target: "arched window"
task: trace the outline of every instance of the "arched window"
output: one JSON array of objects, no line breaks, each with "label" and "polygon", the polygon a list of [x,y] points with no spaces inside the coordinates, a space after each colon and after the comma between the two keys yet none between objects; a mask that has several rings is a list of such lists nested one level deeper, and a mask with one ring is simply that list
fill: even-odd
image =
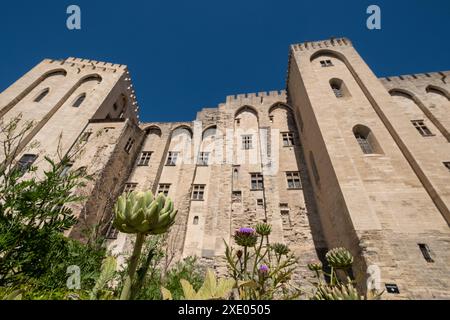
[{"label": "arched window", "polygon": [[373,154],[382,153],[380,148],[376,140],[374,135],[368,127],[362,125],[358,125],[353,128],[353,133],[360,147],[364,154]]},{"label": "arched window", "polygon": [[75,101],[72,106],[76,108],[80,107],[82,103],[83,103],[86,98],[86,93],[84,93],[80,95]]},{"label": "arched window", "polygon": [[337,79],[335,78],[330,80],[330,85],[333,92],[337,98],[341,98],[350,96],[350,95],[344,83],[341,79]]},{"label": "arched window", "polygon": [[34,100],[34,102],[41,102],[48,94],[50,90],[49,88],[45,88],[45,89],[41,91],[41,92]]},{"label": "arched window", "polygon": [[199,217],[197,216],[195,216],[193,220],[193,224],[196,225],[198,225],[199,221]]}]

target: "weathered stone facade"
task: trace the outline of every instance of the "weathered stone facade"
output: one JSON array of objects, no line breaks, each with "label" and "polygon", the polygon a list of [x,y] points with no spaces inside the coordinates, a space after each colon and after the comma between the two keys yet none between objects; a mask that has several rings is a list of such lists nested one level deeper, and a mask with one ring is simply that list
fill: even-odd
[{"label": "weathered stone facade", "polygon": [[81,221],[69,234],[79,238],[84,227],[100,225],[99,232],[108,234],[110,249],[116,253],[127,252],[133,239],[110,228],[112,203],[124,189],[164,191],[175,201],[179,214],[170,235],[175,259],[193,255],[224,273],[224,241],[231,242],[234,231],[239,227],[254,226],[257,222],[266,221],[273,226],[271,241],[288,244],[300,260],[296,277],[307,283],[310,275],[305,266],[310,260],[322,259],[325,250],[340,246],[348,247],[356,258],[353,272],[364,292],[369,266],[379,267],[382,285],[396,284],[401,294],[385,294],[384,298],[450,298],[450,116],[450,86],[447,72],[378,79],[358,54],[348,39],[341,38],[290,46],[287,90],[230,96],[219,107],[202,109],[194,122],[141,123],[129,74],[125,66],[72,58],[62,61],[45,60],[0,95],[0,115],[4,122],[21,113],[24,120],[34,120],[34,127],[20,146],[16,162],[24,155],[36,155],[38,167],[44,154],[52,157],[69,152],[80,139],[88,140],[73,164],[73,168],[85,167],[96,178],[82,191],[89,199],[75,209]]}]

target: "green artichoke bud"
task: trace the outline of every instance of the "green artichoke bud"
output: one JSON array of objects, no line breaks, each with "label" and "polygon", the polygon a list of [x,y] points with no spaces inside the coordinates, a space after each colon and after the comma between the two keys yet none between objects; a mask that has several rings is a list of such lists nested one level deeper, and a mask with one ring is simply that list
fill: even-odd
[{"label": "green artichoke bud", "polygon": [[317,272],[322,270],[322,264],[319,262],[312,262],[307,265],[307,266],[310,271]]},{"label": "green artichoke bud", "polygon": [[364,300],[364,297],[359,295],[355,287],[350,283],[346,284],[338,285],[335,286],[323,285],[318,285],[317,291],[312,300]]},{"label": "green artichoke bud", "polygon": [[166,232],[175,222],[177,210],[174,210],[173,201],[161,194],[156,197],[150,191],[146,192],[133,192],[121,195],[118,199],[114,207],[115,219],[113,224],[116,229],[124,233],[134,234],[138,233],[147,234],[161,234]]},{"label": "green artichoke bud", "polygon": [[257,233],[262,236],[266,236],[270,235],[272,229],[270,225],[265,223],[258,223],[255,228]]},{"label": "green artichoke bud", "polygon": [[276,243],[272,245],[271,246],[271,247],[274,251],[277,254],[281,256],[282,255],[287,255],[290,251],[289,247],[287,245],[280,243]]},{"label": "green artichoke bud", "polygon": [[349,251],[347,249],[343,248],[336,248],[331,250],[326,254],[326,258],[330,266],[331,266],[336,269],[347,269],[351,267],[353,262],[353,257]]}]

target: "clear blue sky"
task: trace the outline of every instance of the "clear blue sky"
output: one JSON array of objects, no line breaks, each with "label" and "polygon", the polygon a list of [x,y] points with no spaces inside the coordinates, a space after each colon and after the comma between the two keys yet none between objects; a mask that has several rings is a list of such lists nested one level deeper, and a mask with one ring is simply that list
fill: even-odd
[{"label": "clear blue sky", "polygon": [[[1,1],[0,8],[1,47],[0,54],[0,92],[44,58],[65,58],[71,56],[125,64],[129,66],[141,108],[141,120],[146,121],[176,121],[193,120],[197,111],[203,107],[213,107],[224,101],[226,95],[280,89],[284,89],[289,45],[293,43],[343,36],[350,38],[360,53],[378,76],[450,70],[450,0],[373,1],[359,0],[324,1],[240,0],[145,1],[141,0],[113,1],[98,0],[50,1],[22,1]],[[71,4],[78,4],[82,11],[82,31],[69,31],[66,27],[66,8]],[[366,28],[366,8],[371,4],[378,4],[382,11],[382,31],[371,31]]]}]

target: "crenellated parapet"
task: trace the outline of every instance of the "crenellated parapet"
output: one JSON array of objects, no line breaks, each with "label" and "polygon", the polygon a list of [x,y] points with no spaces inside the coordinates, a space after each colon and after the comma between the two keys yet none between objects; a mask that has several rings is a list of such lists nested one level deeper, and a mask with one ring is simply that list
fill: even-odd
[{"label": "crenellated parapet", "polygon": [[311,50],[324,49],[336,47],[343,47],[352,46],[352,45],[351,41],[347,38],[344,37],[340,38],[332,38],[325,40],[320,41],[304,42],[296,44],[291,45],[292,50],[297,51],[306,51]]}]

